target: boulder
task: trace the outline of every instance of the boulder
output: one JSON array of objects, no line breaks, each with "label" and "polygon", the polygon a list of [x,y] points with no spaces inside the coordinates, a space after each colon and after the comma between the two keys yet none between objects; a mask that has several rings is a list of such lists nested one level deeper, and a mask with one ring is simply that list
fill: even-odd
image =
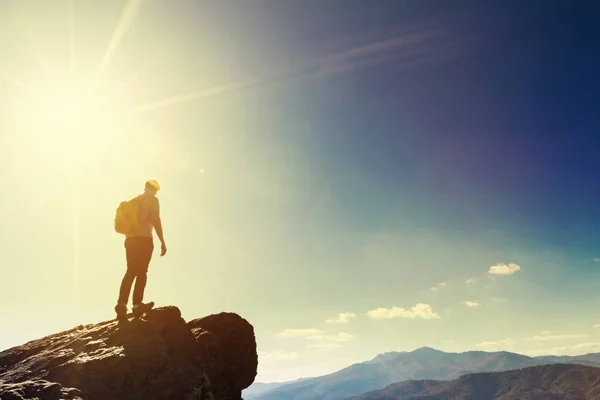
[{"label": "boulder", "polygon": [[131,400],[161,400],[165,399],[200,400],[241,400],[241,391],[251,385],[257,373],[257,361],[256,342],[252,325],[235,313],[222,313],[186,322],[177,307],[169,306],[154,309],[148,312],[145,320],[134,320],[124,323],[109,321],[81,326],[0,352],[0,400],[38,399],[43,400],[104,400],[108,399]]}]

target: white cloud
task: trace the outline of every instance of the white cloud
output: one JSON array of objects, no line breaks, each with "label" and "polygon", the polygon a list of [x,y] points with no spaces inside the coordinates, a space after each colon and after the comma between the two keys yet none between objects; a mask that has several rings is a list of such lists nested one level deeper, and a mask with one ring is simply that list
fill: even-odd
[{"label": "white cloud", "polygon": [[336,334],[318,334],[312,335],[305,337],[309,340],[322,341],[336,342],[339,343],[348,341],[354,339],[354,335],[344,332],[339,332]]},{"label": "white cloud", "polygon": [[574,345],[570,347],[572,350],[589,349],[596,349],[593,351],[598,351],[599,346],[600,348],[600,343],[596,342],[591,342],[593,343],[581,343]]},{"label": "white cloud", "polygon": [[320,343],[310,344],[306,347],[313,349],[323,352],[326,352],[334,350],[339,348],[343,346],[339,343],[331,342],[327,342],[323,343]]},{"label": "white cloud", "polygon": [[466,280],[466,284],[471,285],[476,284],[476,283],[478,279],[476,278],[470,278]]},{"label": "white cloud", "polygon": [[[345,332],[329,333],[323,330],[315,329],[286,329],[278,334],[280,336],[290,338],[299,338],[311,342],[306,347],[310,349],[315,349],[322,352],[330,351],[342,347],[344,343],[348,342],[354,339],[354,335]],[[281,355],[275,354],[266,358],[271,359],[277,356],[281,359],[283,359]],[[295,353],[291,353],[288,357],[294,357]],[[285,358],[289,360],[294,358]]]},{"label": "white cloud", "polygon": [[342,312],[344,313],[340,313],[337,317],[331,318],[326,320],[326,323],[335,324],[343,324],[347,323],[352,319],[356,318],[356,314],[349,312]]},{"label": "white cloud", "polygon": [[594,323],[593,328],[600,328],[600,324],[595,324]]},{"label": "white cloud", "polygon": [[278,335],[283,337],[292,338],[301,337],[305,337],[317,335],[321,335],[326,333],[325,331],[316,329],[285,329],[285,330],[279,333]]},{"label": "white cloud", "polygon": [[350,340],[354,338],[355,336],[351,334],[343,332],[339,332],[337,335],[336,340],[338,341],[342,341],[342,342]]},{"label": "white cloud", "polygon": [[539,334],[529,338],[529,340],[540,341],[555,341],[573,339],[577,339],[584,338],[590,336],[587,334],[554,334],[549,331],[544,331]]},{"label": "white cloud", "polygon": [[594,258],[594,262],[600,262],[600,258],[596,257],[598,258]]},{"label": "white cloud", "polygon": [[507,302],[508,300],[507,298],[503,297],[500,298],[496,297],[491,297],[492,301],[497,302]]},{"label": "white cloud", "polygon": [[447,283],[443,282],[442,282],[440,283],[439,283],[429,289],[431,291],[436,291],[443,287],[447,286]]},{"label": "white cloud", "polygon": [[571,355],[571,356],[584,354],[591,353],[596,353],[600,351],[600,343],[596,342],[592,342],[588,343],[581,343],[570,346],[562,346],[550,348],[537,349],[523,352],[523,354],[532,356],[543,355]]},{"label": "white cloud", "polygon": [[511,275],[522,269],[519,265],[512,263],[507,264],[499,263],[499,264],[491,266],[489,269],[488,274],[493,275]]},{"label": "white cloud", "polygon": [[344,332],[339,332],[336,334],[318,334],[307,336],[306,335],[306,339],[314,342],[309,344],[308,343],[307,348],[316,350],[322,352],[326,352],[341,348],[343,344],[354,339],[354,335]]},{"label": "white cloud", "polygon": [[412,319],[420,318],[425,319],[436,319],[440,318],[439,315],[434,312],[429,304],[418,303],[410,309],[405,309],[401,307],[383,308],[378,308],[367,312],[367,316],[373,319],[379,320],[382,319],[405,318]]},{"label": "white cloud", "polygon": [[542,349],[537,349],[533,350],[523,351],[522,354],[530,356],[551,355],[565,355],[568,351],[569,347],[567,346],[561,346],[559,347],[548,348]]},{"label": "white cloud", "polygon": [[258,351],[259,363],[263,363],[268,364],[276,363],[282,361],[286,361],[295,360],[301,357],[301,354],[294,352],[286,352],[282,350],[275,350],[270,352]]},{"label": "white cloud", "polygon": [[510,347],[512,346],[514,342],[512,338],[508,337],[508,338],[502,340],[496,341],[487,341],[476,344],[477,347],[481,347],[490,349],[491,348],[495,348]]},{"label": "white cloud", "polygon": [[480,303],[471,301],[464,301],[463,304],[464,304],[468,307],[471,308],[480,306]]}]

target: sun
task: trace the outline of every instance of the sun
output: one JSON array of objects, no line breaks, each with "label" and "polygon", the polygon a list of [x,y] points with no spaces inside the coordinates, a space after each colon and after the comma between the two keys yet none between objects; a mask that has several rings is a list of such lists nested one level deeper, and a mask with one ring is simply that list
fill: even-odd
[{"label": "sun", "polygon": [[68,90],[63,93],[54,93],[46,98],[42,98],[35,108],[36,115],[44,121],[53,124],[68,126],[74,126],[81,122],[85,123],[86,119],[91,124],[95,121],[95,116],[85,104],[84,98],[81,94],[75,93],[71,90]]},{"label": "sun", "polygon": [[62,128],[67,127],[91,129],[104,125],[107,120],[115,120],[122,115],[128,106],[127,95],[123,90],[117,90],[117,86],[113,82],[105,81],[100,89],[93,92],[86,88],[85,81],[81,81],[74,78],[69,78],[53,84],[54,89],[35,97],[32,106],[34,116],[44,122]]},{"label": "sun", "polygon": [[[107,43],[100,46],[98,62],[87,58],[89,53],[77,46],[84,40],[76,37],[76,22],[82,17],[76,14],[80,6],[71,1],[65,9],[58,12],[55,20],[43,22],[43,17],[35,24],[29,25],[33,17],[29,10],[19,20],[27,30],[27,42],[34,59],[0,67],[0,80],[9,84],[12,90],[6,105],[9,109],[4,122],[10,135],[16,138],[18,158],[32,170],[40,170],[56,164],[100,166],[110,166],[114,161],[127,159],[125,140],[135,143],[142,143],[143,127],[135,125],[143,119],[133,117],[132,109],[136,100],[130,76],[140,72],[145,60],[129,59],[133,64],[129,65],[121,59],[117,66],[113,61],[122,40],[131,27],[142,5],[143,0],[127,0],[123,4],[121,12]],[[35,33],[37,29],[47,29],[49,39],[43,39]],[[64,23],[62,32],[56,23]],[[86,46],[96,44],[88,41]],[[60,47],[51,47],[55,42]]]},{"label": "sun", "polygon": [[[22,114],[15,122],[18,130],[32,146],[38,148],[45,157],[72,163],[89,163],[106,156],[118,157],[118,142],[125,138],[132,131],[131,121],[127,113],[133,101],[132,97],[123,86],[104,78],[96,90],[90,90],[90,78],[80,79],[73,75],[65,74],[63,79],[55,79],[45,88],[23,98],[20,104]],[[61,76],[63,71],[53,71],[53,77]]]}]

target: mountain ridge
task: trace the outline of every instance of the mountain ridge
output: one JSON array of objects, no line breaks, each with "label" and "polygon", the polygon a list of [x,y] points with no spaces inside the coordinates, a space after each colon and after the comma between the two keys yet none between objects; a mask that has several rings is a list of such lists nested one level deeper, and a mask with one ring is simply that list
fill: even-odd
[{"label": "mountain ridge", "polygon": [[524,400],[600,400],[600,368],[574,364],[549,364],[530,367],[522,369],[498,372],[469,374],[452,381],[407,381],[395,383],[384,388],[346,399],[347,400],[499,400],[519,399]]},{"label": "mountain ridge", "polygon": [[579,364],[600,368],[600,353],[592,353],[576,356],[544,356],[534,357],[506,351],[490,352],[482,351],[446,352],[425,346],[408,352],[388,352],[379,354],[367,361],[350,365],[333,373],[317,377],[305,379],[301,382],[288,382],[258,395],[243,397],[249,400],[279,400],[283,398],[287,400],[337,400],[341,398],[350,398],[400,382],[412,380],[433,380],[450,381],[469,374],[487,372],[496,372],[557,363]]}]

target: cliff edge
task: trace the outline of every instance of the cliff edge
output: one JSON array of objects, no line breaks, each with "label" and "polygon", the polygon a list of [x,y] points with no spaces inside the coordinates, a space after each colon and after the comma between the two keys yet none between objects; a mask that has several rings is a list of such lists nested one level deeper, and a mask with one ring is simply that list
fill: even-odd
[{"label": "cliff edge", "polygon": [[0,400],[38,399],[43,400],[105,400],[109,399],[130,400],[161,400],[165,399],[198,400],[240,400],[242,390],[252,384],[256,376],[258,361],[253,326],[235,313],[220,313],[186,322],[177,307],[169,306],[149,310],[145,319],[120,324],[113,320],[79,327],[0,352]]}]

